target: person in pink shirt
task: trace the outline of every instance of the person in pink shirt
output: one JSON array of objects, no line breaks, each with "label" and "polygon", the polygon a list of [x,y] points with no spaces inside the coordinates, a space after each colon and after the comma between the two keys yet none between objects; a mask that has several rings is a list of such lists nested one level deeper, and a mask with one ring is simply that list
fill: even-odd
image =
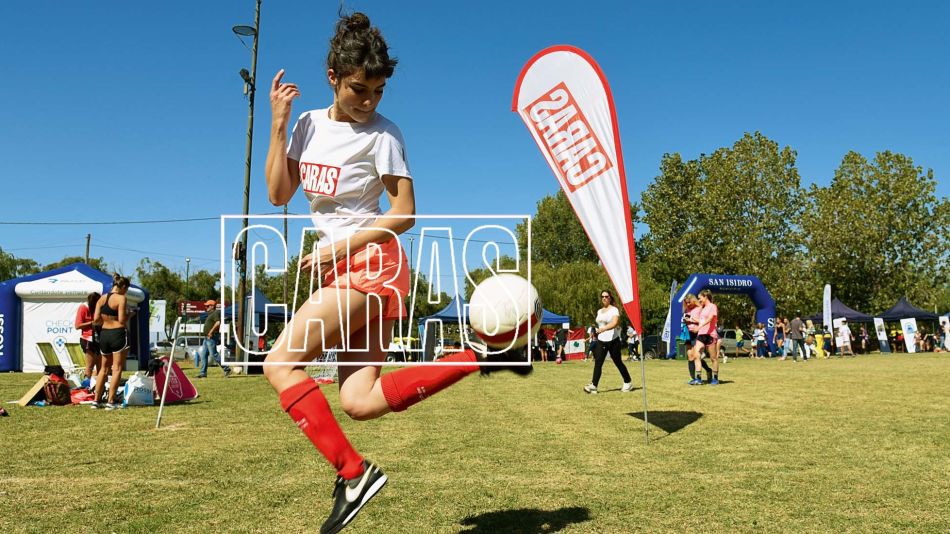
[{"label": "person in pink shirt", "polygon": [[718,308],[714,303],[712,299],[712,291],[705,289],[700,292],[699,299],[699,304],[701,308],[697,334],[697,342],[694,351],[700,355],[704,347],[708,347],[711,362],[712,372],[712,378],[709,385],[718,385],[718,375],[719,359],[717,338]]},{"label": "person in pink shirt", "polygon": [[97,373],[101,358],[98,343],[94,336],[94,327],[97,326],[94,320],[94,312],[96,304],[101,296],[98,292],[94,292],[87,295],[87,302],[79,306],[73,326],[81,331],[80,345],[85,355],[85,378],[91,378],[96,371]]},{"label": "person in pink shirt", "polygon": [[700,350],[696,350],[696,344],[700,319],[700,314],[702,309],[696,296],[688,293],[683,302],[684,310],[684,314],[683,321],[689,333],[689,341],[687,341],[687,355],[690,378],[689,385],[702,385],[700,365],[707,370],[711,380],[711,370],[708,366],[702,359],[702,354]]}]

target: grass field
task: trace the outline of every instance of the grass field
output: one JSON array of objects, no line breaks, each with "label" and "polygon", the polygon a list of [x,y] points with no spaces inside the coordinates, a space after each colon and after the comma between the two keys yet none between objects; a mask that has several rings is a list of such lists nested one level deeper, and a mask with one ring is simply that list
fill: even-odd
[{"label": "grass field", "polygon": [[[943,354],[869,356],[803,363],[733,360],[723,366],[721,386],[688,387],[685,362],[650,361],[647,365],[651,424],[649,444],[645,444],[641,390],[621,394],[619,376],[608,361],[598,396],[586,396],[580,388],[590,380],[591,363],[541,364],[527,380],[513,376],[471,377],[408,411],[368,422],[343,421],[343,426],[360,452],[380,464],[390,477],[390,484],[367,506],[346,532],[397,533],[464,532],[604,532],[667,531],[950,532],[950,356]],[[334,473],[281,410],[275,397],[261,376],[223,379],[216,368],[212,378],[195,382],[202,396],[192,404],[167,407],[162,430],[153,430],[157,407],[106,412],[80,407],[26,407],[4,404],[11,416],[0,420],[0,532],[88,531],[93,532],[315,532],[328,513]],[[18,399],[38,375],[0,374],[0,400]],[[324,387],[332,406],[339,408],[336,386]],[[639,364],[630,368],[639,387]]]}]

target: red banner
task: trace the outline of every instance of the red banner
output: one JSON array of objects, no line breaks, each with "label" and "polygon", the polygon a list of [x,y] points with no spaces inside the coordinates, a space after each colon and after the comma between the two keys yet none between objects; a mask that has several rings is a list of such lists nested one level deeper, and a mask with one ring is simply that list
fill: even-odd
[{"label": "red banner", "polygon": [[524,67],[516,84],[511,108],[521,116],[565,193],[603,264],[634,327],[642,332],[633,231],[617,120],[611,93],[605,77],[597,64],[585,51],[569,46],[555,46],[539,52]]}]

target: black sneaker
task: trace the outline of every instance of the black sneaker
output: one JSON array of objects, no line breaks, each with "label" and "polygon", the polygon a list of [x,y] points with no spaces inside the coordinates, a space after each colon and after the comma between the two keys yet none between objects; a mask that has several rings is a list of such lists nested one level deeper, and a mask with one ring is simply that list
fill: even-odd
[{"label": "black sneaker", "polygon": [[[479,362],[511,362],[509,363],[523,362],[528,363],[527,354],[524,348],[513,349],[497,354],[486,354],[487,349],[484,345],[477,343],[469,343],[473,351],[474,351]],[[533,372],[533,366],[529,364],[527,365],[485,366],[480,366],[480,374],[485,375],[499,371],[509,371],[522,376],[527,376]]]},{"label": "black sneaker", "polygon": [[353,520],[364,504],[379,492],[386,483],[388,479],[378,466],[364,460],[364,473],[352,479],[344,479],[338,475],[335,485],[333,495],[335,499],[334,505],[329,517],[321,526],[320,533],[325,534],[337,533]]}]

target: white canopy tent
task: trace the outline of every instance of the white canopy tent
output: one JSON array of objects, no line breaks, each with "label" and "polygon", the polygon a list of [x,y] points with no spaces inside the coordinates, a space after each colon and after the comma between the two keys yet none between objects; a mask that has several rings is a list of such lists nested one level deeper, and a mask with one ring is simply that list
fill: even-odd
[{"label": "white canopy tent", "polygon": [[[48,342],[52,345],[61,362],[70,362],[65,343],[79,343],[81,332],[74,327],[74,320],[80,305],[85,302],[88,294],[92,292],[103,293],[103,283],[88,276],[77,270],[75,270],[15,284],[15,292],[22,302],[21,324],[22,372],[42,372],[44,368],[43,361],[37,343]],[[141,289],[132,287],[126,292],[129,305],[136,306],[147,297]]]}]

